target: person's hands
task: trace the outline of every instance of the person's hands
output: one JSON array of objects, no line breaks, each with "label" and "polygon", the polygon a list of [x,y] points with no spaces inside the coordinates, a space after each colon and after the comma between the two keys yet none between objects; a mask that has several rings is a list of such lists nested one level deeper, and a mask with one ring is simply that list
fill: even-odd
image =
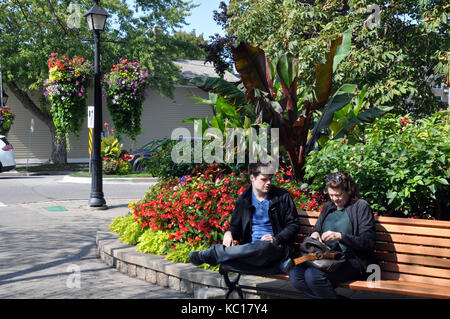
[{"label": "person's hands", "polygon": [[268,234],[267,234],[263,236],[262,235],[261,240],[266,241],[268,241],[274,244],[276,244],[276,240],[272,235]]},{"label": "person's hands", "polygon": [[326,242],[331,241],[338,241],[342,239],[342,234],[339,232],[328,231],[324,233],[323,233],[321,237],[322,241]]},{"label": "person's hands", "polygon": [[322,240],[319,233],[317,232],[315,232],[311,234],[310,237],[311,237],[321,242],[322,242]]},{"label": "person's hands", "polygon": [[225,232],[223,240],[223,245],[227,247],[229,247],[233,245],[233,237],[231,232],[230,231],[226,231],[228,232]]}]

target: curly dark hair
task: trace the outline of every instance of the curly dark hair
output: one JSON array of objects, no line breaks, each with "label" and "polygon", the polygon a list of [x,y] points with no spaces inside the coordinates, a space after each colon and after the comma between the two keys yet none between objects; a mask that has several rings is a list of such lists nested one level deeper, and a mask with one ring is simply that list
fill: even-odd
[{"label": "curly dark hair", "polygon": [[357,201],[360,197],[359,191],[357,186],[350,174],[339,171],[339,172],[331,174],[326,177],[326,188],[339,189],[344,191],[349,194],[350,201],[353,203]]}]

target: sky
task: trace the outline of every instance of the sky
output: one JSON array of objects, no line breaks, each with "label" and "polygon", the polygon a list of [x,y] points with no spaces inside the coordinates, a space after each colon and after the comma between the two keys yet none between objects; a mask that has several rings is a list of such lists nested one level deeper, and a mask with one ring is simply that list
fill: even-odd
[{"label": "sky", "polygon": [[[224,36],[224,33],[220,26],[216,24],[213,18],[213,10],[219,10],[219,6],[220,2],[225,0],[192,0],[192,3],[199,4],[199,6],[191,10],[191,16],[187,17],[186,21],[189,25],[184,26],[183,30],[187,32],[191,32],[194,28],[196,31],[197,36],[202,33],[205,40],[209,39],[209,36],[218,33]],[[230,1],[226,0],[224,1],[227,3]]]}]

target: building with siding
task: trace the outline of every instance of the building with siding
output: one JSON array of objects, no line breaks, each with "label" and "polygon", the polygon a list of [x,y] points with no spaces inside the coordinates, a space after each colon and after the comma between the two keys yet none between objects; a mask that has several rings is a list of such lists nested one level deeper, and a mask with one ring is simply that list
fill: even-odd
[{"label": "building with siding", "polygon": [[[171,132],[178,127],[186,127],[193,133],[193,123],[180,123],[184,120],[193,117],[203,117],[212,115],[212,110],[210,106],[196,103],[197,101],[189,96],[199,96],[207,99],[208,94],[196,87],[189,85],[176,85],[173,99],[160,95],[156,92],[149,90],[143,105],[142,121],[141,122],[142,134],[138,136],[135,143],[125,137],[121,142],[126,150],[136,149],[152,140],[171,136]],[[51,153],[51,137],[48,127],[20,104],[13,94],[9,94],[8,104],[16,117],[7,138],[15,149],[15,157],[18,164],[25,163],[28,155],[29,163],[44,163],[49,161]],[[89,162],[87,117],[78,138],[71,135],[68,156],[68,162]],[[188,80],[194,77],[201,76],[218,77],[212,64],[201,61],[185,60],[178,60],[174,63],[179,67],[182,77]],[[112,126],[112,121],[103,99],[103,121]],[[224,78],[229,81],[237,81],[240,79],[227,71]],[[94,99],[92,87],[88,94],[87,105],[93,105]],[[30,135],[31,119],[34,119],[34,132]],[[38,102],[40,95],[34,94],[33,99]]]}]

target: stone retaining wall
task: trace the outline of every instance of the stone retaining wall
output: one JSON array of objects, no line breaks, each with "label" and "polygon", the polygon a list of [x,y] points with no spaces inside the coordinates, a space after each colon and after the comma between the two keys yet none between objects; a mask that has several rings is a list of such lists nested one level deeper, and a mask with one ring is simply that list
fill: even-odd
[{"label": "stone retaining wall", "polygon": [[[198,268],[190,264],[176,263],[166,260],[163,256],[147,254],[136,251],[136,247],[124,244],[118,240],[118,235],[110,232],[98,232],[96,237],[97,251],[97,256],[108,265],[127,275],[164,287],[172,289],[192,295],[197,298],[223,298],[226,290],[226,286],[222,276],[217,272]],[[252,276],[243,275],[240,280],[240,284],[257,288],[274,289],[278,291],[262,291],[247,289],[243,290],[245,298],[302,298],[288,282],[274,279]]]}]

